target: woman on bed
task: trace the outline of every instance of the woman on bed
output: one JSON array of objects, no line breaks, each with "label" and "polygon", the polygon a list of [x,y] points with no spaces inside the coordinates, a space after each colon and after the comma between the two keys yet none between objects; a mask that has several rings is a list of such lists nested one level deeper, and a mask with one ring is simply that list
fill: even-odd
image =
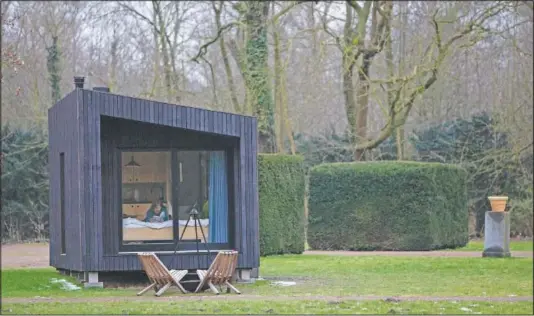
[{"label": "woman on bed", "polygon": [[168,220],[169,218],[167,209],[166,209],[164,201],[161,200],[153,204],[147,212],[144,221],[147,222],[163,222]]}]

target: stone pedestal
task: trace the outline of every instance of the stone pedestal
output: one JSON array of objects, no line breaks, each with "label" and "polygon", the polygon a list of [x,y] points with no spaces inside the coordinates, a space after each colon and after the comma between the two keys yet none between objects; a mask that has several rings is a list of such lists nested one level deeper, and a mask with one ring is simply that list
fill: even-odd
[{"label": "stone pedestal", "polygon": [[484,245],[483,257],[511,257],[510,248],[510,217],[509,212],[492,212],[490,211],[485,213]]}]

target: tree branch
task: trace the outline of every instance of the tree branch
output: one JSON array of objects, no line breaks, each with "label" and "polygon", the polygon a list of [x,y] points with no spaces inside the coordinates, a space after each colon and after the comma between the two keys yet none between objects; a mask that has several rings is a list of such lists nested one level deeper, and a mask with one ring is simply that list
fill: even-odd
[{"label": "tree branch", "polygon": [[299,4],[307,2],[308,1],[295,1],[288,5],[275,15],[274,15],[268,23],[271,24],[277,23],[278,19],[288,12],[290,10]]},{"label": "tree branch", "polygon": [[200,47],[198,53],[190,60],[198,63],[198,59],[203,56],[207,53],[207,48],[218,40],[224,31],[240,24],[239,22],[230,22],[230,23],[218,29],[216,36]]},{"label": "tree branch", "polygon": [[[359,16],[361,13],[362,9],[358,3],[354,0],[347,0],[347,2],[357,13]],[[365,6],[367,4],[366,2]]]},{"label": "tree branch", "polygon": [[158,34],[159,36],[160,32],[160,31],[153,21],[133,8],[121,2],[117,2],[119,6],[136,15],[146,22],[151,25]]}]

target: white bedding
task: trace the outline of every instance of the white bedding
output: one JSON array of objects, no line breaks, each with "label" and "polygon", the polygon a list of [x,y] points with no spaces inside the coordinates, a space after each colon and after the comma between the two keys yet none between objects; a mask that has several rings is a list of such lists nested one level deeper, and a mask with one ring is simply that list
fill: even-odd
[{"label": "white bedding", "polygon": [[[148,227],[154,229],[160,229],[174,226],[173,225],[172,220],[164,221],[166,222],[156,223],[145,222],[134,218],[124,218],[123,221],[123,227],[128,228],[137,228]],[[209,226],[209,219],[199,219],[201,226]],[[188,220],[179,220],[179,226],[185,226]],[[189,227],[194,227],[195,224],[193,220],[190,220],[188,226]]]}]

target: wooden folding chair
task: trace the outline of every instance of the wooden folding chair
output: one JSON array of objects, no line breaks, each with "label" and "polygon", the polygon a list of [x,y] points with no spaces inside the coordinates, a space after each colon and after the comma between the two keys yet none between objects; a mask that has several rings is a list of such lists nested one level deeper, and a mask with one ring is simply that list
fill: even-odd
[{"label": "wooden folding chair", "polygon": [[232,290],[238,294],[242,293],[234,287],[231,283],[237,265],[238,253],[237,251],[222,251],[217,254],[215,259],[210,266],[208,270],[197,270],[197,274],[200,279],[200,283],[194,292],[198,292],[207,284],[215,294],[220,294],[215,285],[221,286],[226,285],[228,294]]},{"label": "wooden folding chair", "polygon": [[180,283],[181,279],[189,272],[186,270],[168,270],[167,268],[154,253],[138,253],[138,257],[151,283],[148,287],[145,288],[137,294],[138,296],[143,294],[152,288],[154,288],[156,296],[161,296],[171,285],[175,284],[184,294],[188,293]]}]

